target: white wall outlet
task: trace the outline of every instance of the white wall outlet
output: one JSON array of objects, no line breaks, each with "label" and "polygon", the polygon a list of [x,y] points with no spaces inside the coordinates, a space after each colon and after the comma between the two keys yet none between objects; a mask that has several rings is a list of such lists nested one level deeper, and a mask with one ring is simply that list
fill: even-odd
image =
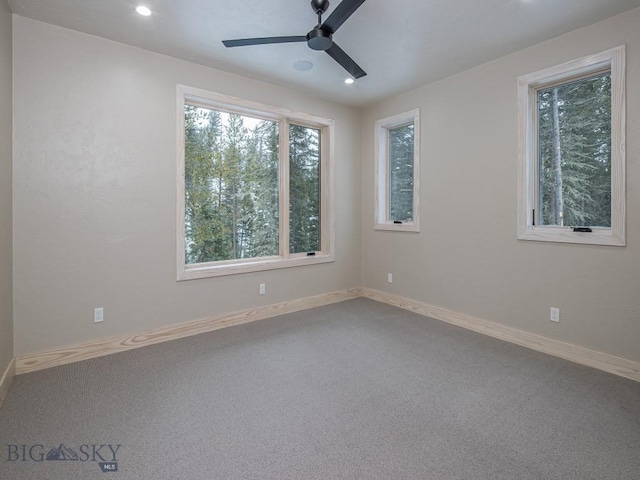
[{"label": "white wall outlet", "polygon": [[104,309],[105,308],[101,307],[99,308],[95,308],[94,311],[94,323],[96,323],[103,322],[104,318]]},{"label": "white wall outlet", "polygon": [[259,286],[259,291],[260,295],[264,295],[266,292],[266,285],[265,283],[261,283]]},{"label": "white wall outlet", "polygon": [[392,273],[388,273],[387,276],[387,282],[389,283],[393,283],[393,277]]},{"label": "white wall outlet", "polygon": [[550,312],[550,320],[553,322],[559,322],[560,320],[560,310],[559,308],[551,307]]}]

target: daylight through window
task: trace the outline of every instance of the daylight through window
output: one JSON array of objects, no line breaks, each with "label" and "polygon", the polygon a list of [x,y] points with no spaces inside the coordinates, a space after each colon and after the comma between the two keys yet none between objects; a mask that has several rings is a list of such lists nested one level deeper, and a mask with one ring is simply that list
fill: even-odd
[{"label": "daylight through window", "polygon": [[331,121],[303,114],[285,115],[277,109],[185,87],[178,87],[179,110],[178,133],[185,147],[178,152],[179,176],[178,279],[187,279],[332,261],[331,201],[329,180]]},{"label": "daylight through window", "polygon": [[524,239],[565,242],[624,245],[624,48],[619,48],[520,78],[520,141],[522,154],[520,174],[519,238]]},{"label": "daylight through window", "polygon": [[186,264],[192,264],[239,259],[275,256],[279,253],[278,177],[279,165],[279,127],[277,122],[203,108],[187,104],[185,110],[185,251]]},{"label": "daylight through window", "polygon": [[375,229],[388,230],[419,231],[419,216],[418,212],[419,196],[419,110],[414,110],[405,113],[383,119],[376,122],[375,138],[376,150],[376,184]]},{"label": "daylight through window", "polygon": [[289,204],[290,234],[290,253],[314,252],[320,250],[320,196],[321,184],[320,179],[321,133],[319,129],[290,124],[289,139],[290,200]]},{"label": "daylight through window", "polygon": [[539,225],[611,227],[611,72],[605,72],[595,76],[539,89],[537,93],[538,130],[537,149],[538,164],[537,203]]},{"label": "daylight through window", "polygon": [[413,211],[414,159],[414,123],[388,129],[388,138],[389,178],[389,207],[388,218],[394,221],[411,222],[414,218]]}]

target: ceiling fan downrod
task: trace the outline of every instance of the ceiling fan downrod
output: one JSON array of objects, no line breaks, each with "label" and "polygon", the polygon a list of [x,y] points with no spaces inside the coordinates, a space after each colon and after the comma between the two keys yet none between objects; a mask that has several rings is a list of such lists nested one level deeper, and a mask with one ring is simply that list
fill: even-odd
[{"label": "ceiling fan downrod", "polygon": [[333,44],[332,33],[321,28],[322,24],[322,14],[329,8],[329,0],[311,0],[311,5],[318,17],[318,25],[307,34],[307,42],[309,47],[314,50],[321,51],[327,51]]}]

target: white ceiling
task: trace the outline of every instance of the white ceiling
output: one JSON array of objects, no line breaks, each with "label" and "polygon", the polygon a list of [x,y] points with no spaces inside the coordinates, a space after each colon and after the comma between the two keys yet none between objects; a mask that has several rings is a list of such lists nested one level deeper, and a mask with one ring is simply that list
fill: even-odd
[{"label": "white ceiling", "polygon": [[[305,91],[326,99],[353,106],[364,106],[393,95],[434,81],[578,28],[640,6],[640,0],[368,0],[335,32],[334,41],[369,74],[352,85],[343,85],[347,73],[325,53],[312,50],[304,43],[225,48],[222,39],[275,36],[304,35],[318,22],[307,0],[9,0],[9,5],[15,14],[88,33],[201,64]],[[292,65],[299,60],[311,61],[315,67],[309,71],[299,72]],[[140,2],[153,10],[152,17],[141,17],[133,9]],[[325,19],[341,0],[332,0]]]}]

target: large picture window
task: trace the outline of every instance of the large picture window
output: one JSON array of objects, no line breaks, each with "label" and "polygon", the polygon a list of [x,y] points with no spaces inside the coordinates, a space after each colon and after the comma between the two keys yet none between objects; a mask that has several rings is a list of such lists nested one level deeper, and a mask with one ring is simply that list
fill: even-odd
[{"label": "large picture window", "polygon": [[625,202],[624,183],[624,47],[616,49],[522,77],[519,82],[520,104],[520,173],[519,238],[529,240],[618,245],[624,245]]},{"label": "large picture window", "polygon": [[184,86],[178,86],[178,279],[182,280],[333,261],[333,233],[331,229],[331,149],[332,121],[304,114],[297,114]]}]

